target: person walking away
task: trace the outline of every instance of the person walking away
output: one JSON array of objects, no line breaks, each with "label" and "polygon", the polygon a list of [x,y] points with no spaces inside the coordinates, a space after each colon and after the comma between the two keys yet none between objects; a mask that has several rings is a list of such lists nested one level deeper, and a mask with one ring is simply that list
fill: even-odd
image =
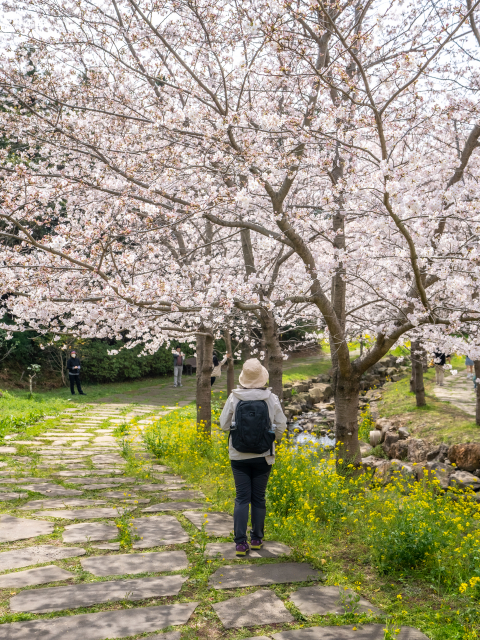
[{"label": "person walking away", "polygon": [[75,351],[71,351],[70,357],[67,362],[67,368],[69,375],[71,394],[75,396],[75,383],[78,390],[79,395],[86,395],[83,391],[81,387],[80,376],[81,365],[80,360],[77,356]]},{"label": "person walking away", "polygon": [[227,362],[227,360],[230,356],[231,355],[227,353],[221,362],[219,362],[217,357],[215,353],[213,356],[213,368],[211,376],[211,385],[212,387],[214,383],[216,379],[216,378],[221,376],[222,371],[221,367]]},{"label": "person walking away", "polygon": [[450,355],[446,356],[444,352],[434,351],[434,358],[436,378],[436,384],[440,386],[444,386],[444,369],[446,362],[450,357]]},{"label": "person walking away", "polygon": [[[287,421],[278,398],[266,385],[268,378],[268,372],[257,359],[249,359],[244,364],[239,378],[240,386],[233,391],[228,398],[220,417],[220,425],[223,430],[229,432],[229,456],[236,489],[234,512],[234,538],[236,546],[236,556],[243,557],[250,549],[260,549],[263,545],[266,510],[265,492],[272,466],[275,460],[275,443],[279,443],[287,425]],[[250,504],[251,506],[251,518],[250,547],[247,540],[247,530]]]},{"label": "person walking away", "polygon": [[181,347],[177,347],[175,351],[173,351],[174,363],[174,387],[182,387],[182,376],[184,360],[184,355],[181,350]]},{"label": "person walking away", "polygon": [[467,355],[465,359],[465,363],[467,372],[467,379],[474,379],[474,361],[470,359],[471,358]]}]

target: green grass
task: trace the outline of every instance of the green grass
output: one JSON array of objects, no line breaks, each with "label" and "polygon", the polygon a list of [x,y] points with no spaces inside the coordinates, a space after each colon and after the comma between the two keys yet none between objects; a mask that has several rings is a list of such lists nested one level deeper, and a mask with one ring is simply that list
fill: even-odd
[{"label": "green grass", "polygon": [[66,408],[74,406],[72,403],[57,397],[50,397],[45,394],[40,394],[34,393],[31,398],[27,392],[11,392],[3,391],[0,400],[0,438],[8,434],[23,432],[29,427],[48,415],[54,416],[57,415]]},{"label": "green grass", "polygon": [[[424,382],[426,398],[426,406],[420,408],[416,406],[415,395],[409,391],[409,375],[398,382],[386,384],[382,401],[378,405],[381,417],[394,417],[400,419],[414,437],[423,438],[429,441],[452,443],[478,441],[480,434],[480,427],[475,424],[474,418],[452,404],[438,399],[435,395],[433,390],[435,385],[435,371],[431,367],[424,375]],[[452,361],[452,366],[460,371],[465,369],[463,358],[455,357]]]}]

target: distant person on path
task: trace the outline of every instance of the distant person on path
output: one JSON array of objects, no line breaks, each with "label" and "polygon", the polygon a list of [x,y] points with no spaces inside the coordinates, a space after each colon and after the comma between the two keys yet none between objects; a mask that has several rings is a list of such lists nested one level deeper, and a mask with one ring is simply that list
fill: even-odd
[{"label": "distant person on path", "polygon": [[[261,549],[263,542],[266,511],[265,493],[272,465],[275,459],[275,442],[279,443],[287,425],[287,421],[278,398],[266,385],[268,378],[268,372],[257,359],[249,359],[244,364],[239,378],[240,386],[233,391],[228,398],[220,417],[220,426],[225,431],[229,431],[229,456],[236,489],[236,496],[234,510],[234,536],[237,557],[245,556],[250,549]],[[250,503],[252,527],[250,545],[247,540],[247,531]]]},{"label": "distant person on path", "polygon": [[79,395],[86,395],[81,388],[80,377],[81,364],[79,358],[77,358],[75,351],[71,351],[70,357],[67,362],[67,369],[69,373],[69,377],[71,393],[73,395],[75,395],[75,383],[78,390]]},{"label": "distant person on path", "polygon": [[222,372],[221,367],[225,364],[227,360],[230,356],[231,355],[227,353],[221,362],[219,362],[217,357],[215,353],[213,356],[213,368],[211,376],[211,385],[212,387],[217,377],[220,377]]},{"label": "distant person on path", "polygon": [[468,355],[467,354],[465,361],[466,368],[467,372],[467,379],[471,378],[473,380],[475,376],[474,375],[474,361],[470,359]]},{"label": "distant person on path", "polygon": [[435,351],[434,356],[434,360],[436,376],[436,384],[440,386],[444,386],[444,369],[446,361],[450,359],[450,355],[446,355],[444,352]]},{"label": "distant person on path", "polygon": [[177,347],[175,351],[173,351],[174,363],[174,387],[182,387],[182,376],[184,360],[184,355],[181,350],[181,347]]}]

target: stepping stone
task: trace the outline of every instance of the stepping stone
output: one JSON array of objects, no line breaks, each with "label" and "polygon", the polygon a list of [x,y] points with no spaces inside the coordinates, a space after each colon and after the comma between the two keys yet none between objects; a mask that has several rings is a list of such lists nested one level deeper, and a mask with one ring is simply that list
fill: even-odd
[{"label": "stepping stone", "polygon": [[110,483],[106,484],[107,483],[99,483],[97,484],[92,484],[82,485],[81,487],[82,491],[93,491],[105,489],[109,489],[113,486],[116,486]]},{"label": "stepping stone", "polygon": [[66,489],[58,485],[23,485],[18,488],[34,492],[49,496],[75,496],[82,495],[83,491],[76,490],[70,489]]},{"label": "stepping stone", "polygon": [[83,549],[74,547],[72,548],[46,545],[41,545],[34,547],[28,547],[0,553],[0,571],[12,570],[46,562],[59,560],[67,558],[80,556],[86,553]]},{"label": "stepping stone", "polygon": [[203,492],[195,490],[182,490],[178,491],[169,491],[165,493],[167,497],[173,500],[192,500],[205,499],[205,496]]},{"label": "stepping stone", "polygon": [[20,508],[22,510],[47,509],[65,509],[65,507],[87,507],[107,504],[106,500],[79,499],[51,500],[45,499],[47,500],[36,500],[30,501]]},{"label": "stepping stone", "polygon": [[[47,479],[43,478],[29,477],[16,477],[18,478],[13,478],[0,480],[0,484],[20,484],[26,482],[33,484],[38,484],[43,485],[48,484]],[[56,486],[55,484],[51,486]]]},{"label": "stepping stone", "polygon": [[0,493],[0,501],[8,501],[20,499],[25,497],[27,496],[23,493],[8,492],[4,493]]},{"label": "stepping stone", "polygon": [[160,483],[156,484],[148,483],[149,484],[145,484],[137,485],[136,489],[146,492],[161,492],[165,490],[165,485],[164,485]]},{"label": "stepping stone", "polygon": [[[40,638],[44,640],[76,640],[83,638],[90,640],[98,640],[115,639],[147,632],[158,631],[167,627],[186,624],[199,603],[189,603],[116,610],[90,614],[71,615],[63,617],[12,623],[2,625],[3,640],[30,640]],[[163,636],[153,636],[160,640]],[[168,640],[174,640],[166,634]]]},{"label": "stepping stone", "polygon": [[44,517],[50,517],[60,519],[68,519],[73,520],[82,519],[113,518],[118,517],[131,510],[124,508],[110,508],[94,508],[86,509],[68,510],[48,511],[50,510],[36,512],[36,515]]},{"label": "stepping stone", "polygon": [[[131,477],[124,477],[122,478],[102,478],[101,481],[102,483],[107,484],[113,485],[113,486],[122,484],[135,483],[137,478]],[[99,481],[95,479],[90,480],[83,478],[79,478],[77,479],[69,479],[68,482],[71,483],[75,483],[80,484],[82,483],[93,484]]]},{"label": "stepping stone", "polygon": [[78,523],[80,524],[67,525],[62,535],[63,541],[73,543],[84,543],[90,540],[95,541],[107,541],[118,536],[118,530],[116,525],[110,525],[102,523]]},{"label": "stepping stone", "polygon": [[0,515],[0,542],[8,542],[36,537],[42,535],[47,535],[53,532],[54,526],[51,522],[18,518],[8,515]]},{"label": "stepping stone", "polygon": [[142,640],[181,640],[181,632],[168,632],[170,633],[162,634],[153,634],[143,637]]},{"label": "stepping stone", "polygon": [[103,496],[107,497],[116,498],[136,497],[136,494],[127,489],[122,490],[124,491],[109,491],[104,493]]},{"label": "stepping stone", "polygon": [[92,463],[102,463],[113,464],[120,463],[125,464],[125,459],[120,456],[121,455],[107,454],[104,455],[101,454],[97,455],[92,455]]},{"label": "stepping stone", "polygon": [[135,499],[121,499],[121,502],[127,504],[132,504],[136,505],[147,504],[150,502],[150,499],[144,499],[139,498]]},{"label": "stepping stone", "polygon": [[[78,479],[76,476],[84,476],[99,475],[96,471],[91,470],[73,469],[74,470],[69,470],[57,472],[51,475],[62,477],[72,477]],[[85,482],[84,478],[80,478],[80,482]],[[70,478],[67,482],[73,482]]]},{"label": "stepping stone", "polygon": [[12,453],[16,453],[16,448],[11,446],[0,446],[0,454]]},{"label": "stepping stone", "polygon": [[362,597],[356,604],[355,598],[358,596],[354,591],[340,586],[315,586],[299,588],[295,593],[291,594],[290,599],[297,607],[303,615],[309,616],[317,614],[320,615],[335,614],[342,615],[348,613],[364,613],[381,614],[382,612]]},{"label": "stepping stone", "polygon": [[120,544],[121,543],[118,542],[114,543],[105,543],[96,545],[92,545],[92,548],[98,549],[109,550],[113,550],[117,551],[120,550]]},{"label": "stepping stone", "polygon": [[262,625],[281,623],[289,623],[295,620],[285,607],[281,599],[277,597],[273,591],[267,590],[260,590],[245,596],[237,597],[212,605],[212,606],[226,629],[254,626],[258,625],[260,621]]},{"label": "stepping stone", "polygon": [[227,513],[217,512],[209,512],[206,514],[193,511],[186,511],[182,514],[198,529],[201,530],[203,524],[206,534],[218,537],[227,537],[233,532],[233,517]]},{"label": "stepping stone", "polygon": [[153,464],[155,465],[151,465],[151,470],[156,472],[163,473],[171,471],[171,468],[167,466],[163,465],[157,465]]},{"label": "stepping stone", "polygon": [[244,566],[224,566],[217,570],[209,579],[209,584],[217,589],[225,589],[252,586],[259,586],[297,582],[302,582],[312,580],[318,580],[324,577],[322,573],[313,569],[309,564],[303,563],[281,563],[277,564]]},{"label": "stepping stone", "polygon": [[102,577],[114,575],[120,575],[153,572],[160,572],[179,571],[188,567],[188,560],[185,551],[170,551],[166,552],[126,554],[119,555],[91,557],[82,559],[81,563],[84,570],[89,572],[96,576]]},{"label": "stepping stone", "polygon": [[[384,640],[385,636],[385,624],[363,625],[356,624],[345,626],[315,627],[286,631],[274,634],[270,637],[276,640]],[[428,640],[427,636],[415,629],[410,627],[402,627],[398,636],[396,636],[396,640]],[[357,629],[353,630],[354,625]]]},{"label": "stepping stone", "polygon": [[122,600],[142,600],[148,598],[169,596],[178,594],[183,584],[189,578],[179,575],[123,580],[77,584],[67,586],[46,588],[31,590],[25,590],[10,599],[10,610],[18,612],[45,613],[90,606],[101,603]]},{"label": "stepping stone", "polygon": [[133,547],[135,549],[150,548],[156,546],[178,544],[188,542],[190,537],[183,529],[177,519],[173,516],[164,515],[166,516],[156,516],[141,518],[134,518],[133,533],[141,537],[141,539],[134,542]]},{"label": "stepping stone", "polygon": [[0,588],[18,588],[43,584],[47,584],[53,582],[63,581],[75,577],[75,574],[53,565],[36,568],[0,576]]},{"label": "stepping stone", "polygon": [[186,509],[208,509],[206,504],[190,502],[164,502],[152,505],[147,508],[142,510],[142,512],[150,512],[173,511],[182,511]]},{"label": "stepping stone", "polygon": [[219,556],[223,559],[232,560],[230,559],[243,559],[274,558],[284,555],[290,555],[292,549],[286,545],[279,542],[271,541],[263,542],[263,548],[259,550],[250,550],[246,557],[238,558],[236,555],[235,543],[207,543],[206,548],[206,555],[209,557],[215,557]]}]

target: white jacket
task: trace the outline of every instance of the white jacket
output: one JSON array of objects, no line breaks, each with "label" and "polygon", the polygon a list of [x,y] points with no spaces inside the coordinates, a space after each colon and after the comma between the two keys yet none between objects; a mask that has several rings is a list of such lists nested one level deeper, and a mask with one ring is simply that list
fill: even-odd
[{"label": "white jacket", "polygon": [[[227,400],[220,417],[220,426],[222,430],[229,431],[230,427],[237,405],[240,400],[264,400],[266,401],[272,426],[275,432],[275,442],[280,442],[287,425],[287,420],[284,414],[278,397],[272,393],[270,388],[264,389],[254,389],[236,388],[230,395]],[[232,460],[242,460],[260,457],[265,457],[268,464],[273,464],[275,457],[275,444],[272,445],[274,455],[270,455],[270,449],[263,454],[245,453],[237,451],[232,445],[230,437],[229,439],[229,458]]]},{"label": "white jacket", "polygon": [[225,356],[221,362],[215,367],[213,369],[211,375],[211,377],[220,377],[221,375],[221,369],[222,365],[226,363],[227,359],[228,359],[226,354]]}]

